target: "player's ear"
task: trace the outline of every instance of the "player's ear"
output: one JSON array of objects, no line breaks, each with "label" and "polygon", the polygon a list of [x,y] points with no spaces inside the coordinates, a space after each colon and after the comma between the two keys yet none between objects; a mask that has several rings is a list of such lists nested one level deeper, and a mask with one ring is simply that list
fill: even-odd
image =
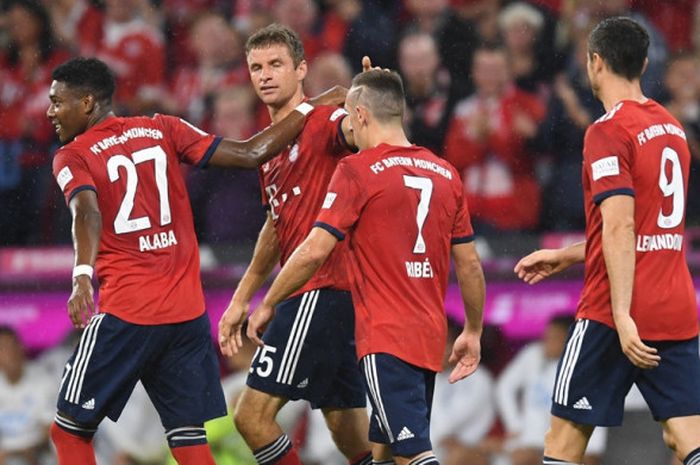
[{"label": "player's ear", "polygon": [[642,76],[646,71],[649,63],[649,62],[648,58],[645,58],[645,59],[641,73]]},{"label": "player's ear", "polygon": [[86,95],[82,97],[81,102],[83,107],[86,114],[92,113],[94,109],[96,104],[96,100],[94,96],[91,94],[86,94]]},{"label": "player's ear", "polygon": [[305,79],[306,75],[307,75],[308,67],[306,60],[302,60],[296,68],[297,75],[299,80],[301,80]]}]

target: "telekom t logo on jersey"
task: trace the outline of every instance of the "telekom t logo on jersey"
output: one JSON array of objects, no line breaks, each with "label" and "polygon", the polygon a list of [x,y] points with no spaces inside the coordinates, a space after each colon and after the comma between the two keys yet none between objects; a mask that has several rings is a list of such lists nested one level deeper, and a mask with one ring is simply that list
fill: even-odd
[{"label": "telekom t logo on jersey", "polygon": [[268,197],[271,215],[273,220],[276,220],[279,216],[279,209],[281,205],[291,198],[301,196],[301,189],[298,185],[291,188],[291,193],[282,193],[279,195],[279,190],[276,184],[272,184],[264,188]]}]

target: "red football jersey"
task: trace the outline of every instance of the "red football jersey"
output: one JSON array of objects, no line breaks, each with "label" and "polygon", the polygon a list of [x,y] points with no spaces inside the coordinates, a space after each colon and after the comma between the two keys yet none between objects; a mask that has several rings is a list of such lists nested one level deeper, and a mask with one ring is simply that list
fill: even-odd
[{"label": "red football jersey", "polygon": [[205,133],[176,117],[157,115],[153,117],[108,118],[77,137],[58,151],[53,162],[54,175],[68,202],[79,190],[90,189],[96,192],[103,223],[96,268],[100,284],[100,310],[135,324],[163,324],[191,320],[204,312],[204,301],[200,278],[199,254],[189,199],[179,162],[204,165],[213,153],[220,139]]},{"label": "red football jersey", "polygon": [[446,340],[446,321],[444,302],[449,272],[450,244],[473,241],[473,232],[460,178],[453,166],[420,146],[401,147],[382,144],[341,161],[329,186],[329,190],[315,226],[324,228],[342,241],[348,234],[349,250],[348,259],[356,318],[356,344],[359,358],[372,353],[389,353],[413,365],[440,372]]},{"label": "red football jersey", "polygon": [[[342,108],[328,106],[318,106],[308,115],[304,128],[294,143],[287,149],[261,167],[260,175],[263,203],[270,211],[279,241],[282,266],[286,262],[293,252],[303,241],[310,231],[323,202],[327,187],[339,160],[350,153],[344,138],[340,125],[346,113]],[[307,291],[327,287],[343,290],[350,289],[343,255],[345,247],[338,247],[307,284],[293,295],[300,294]]]},{"label": "red football jersey", "polygon": [[613,327],[610,288],[602,247],[602,218],[599,206],[604,199],[613,195],[632,195],[635,199],[636,264],[631,314],[638,327],[640,337],[649,340],[683,340],[698,336],[698,320],[695,293],[685,257],[684,228],[690,153],[681,124],[656,102],[649,100],[643,104],[632,101],[622,102],[588,128],[584,141],[583,183],[586,212],[586,253],[584,287],[576,316],[592,319]]}]

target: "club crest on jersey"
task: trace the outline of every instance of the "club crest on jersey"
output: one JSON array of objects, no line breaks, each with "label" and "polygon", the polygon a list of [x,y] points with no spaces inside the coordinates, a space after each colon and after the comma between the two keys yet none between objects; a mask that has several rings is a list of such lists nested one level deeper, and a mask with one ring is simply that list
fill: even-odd
[{"label": "club crest on jersey", "polygon": [[299,147],[297,143],[295,143],[290,150],[288,160],[293,163],[294,162],[298,159],[299,153]]}]

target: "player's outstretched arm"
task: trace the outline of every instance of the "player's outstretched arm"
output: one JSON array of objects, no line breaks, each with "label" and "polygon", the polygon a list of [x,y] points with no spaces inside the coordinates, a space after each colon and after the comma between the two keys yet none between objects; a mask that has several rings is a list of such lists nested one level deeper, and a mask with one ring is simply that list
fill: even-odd
[{"label": "player's outstretched arm", "polygon": [[535,284],[543,280],[568,268],[575,263],[582,263],[585,259],[585,240],[567,247],[559,249],[542,249],[534,252],[521,259],[515,266],[514,271],[518,276],[522,280],[529,284]]},{"label": "player's outstretched arm", "polygon": [[278,239],[270,212],[267,218],[261,230],[256,243],[251,262],[239,283],[230,303],[219,321],[219,344],[222,354],[229,357],[236,353],[242,345],[242,338],[241,334],[242,326],[248,314],[251,299],[262,286],[280,259],[280,251]]},{"label": "player's outstretched arm", "polygon": [[602,234],[602,244],[608,278],[610,283],[610,294],[613,318],[618,334],[622,350],[632,363],[639,368],[648,369],[658,366],[660,358],[656,349],[643,343],[639,336],[637,327],[630,314],[633,291],[636,260],[635,242],[634,197],[623,195],[616,195],[607,198],[601,203],[600,208],[603,223]]},{"label": "player's outstretched arm", "polygon": [[97,256],[102,226],[102,219],[97,200],[97,194],[91,190],[83,190],[75,195],[71,200],[69,205],[72,215],[72,234],[75,253],[75,264],[72,291],[67,306],[71,321],[76,328],[84,328],[95,311],[91,271],[86,272],[85,265],[90,270],[94,267]]},{"label": "player's outstretched arm", "polygon": [[208,163],[213,166],[233,168],[256,168],[275,156],[287,147],[301,131],[304,125],[306,114],[316,105],[343,105],[348,90],[341,86],[336,86],[316,97],[309,99],[308,103],[300,105],[293,111],[278,123],[269,127],[247,140],[243,141],[224,139],[220,142]]},{"label": "player's outstretched arm", "polygon": [[274,307],[304,285],[324,263],[338,242],[337,238],[322,228],[314,227],[302,244],[297,247],[274,281],[263,300],[250,317],[248,323],[247,336],[260,347],[264,345],[259,335],[264,329],[274,315]]},{"label": "player's outstretched arm", "polygon": [[485,295],[485,280],[479,257],[474,242],[456,244],[451,247],[455,266],[455,271],[460,288],[465,310],[465,323],[464,330],[456,340],[449,361],[457,363],[449,377],[449,382],[454,383],[472,374],[478,366],[480,359],[480,341],[483,325],[483,311]]}]

